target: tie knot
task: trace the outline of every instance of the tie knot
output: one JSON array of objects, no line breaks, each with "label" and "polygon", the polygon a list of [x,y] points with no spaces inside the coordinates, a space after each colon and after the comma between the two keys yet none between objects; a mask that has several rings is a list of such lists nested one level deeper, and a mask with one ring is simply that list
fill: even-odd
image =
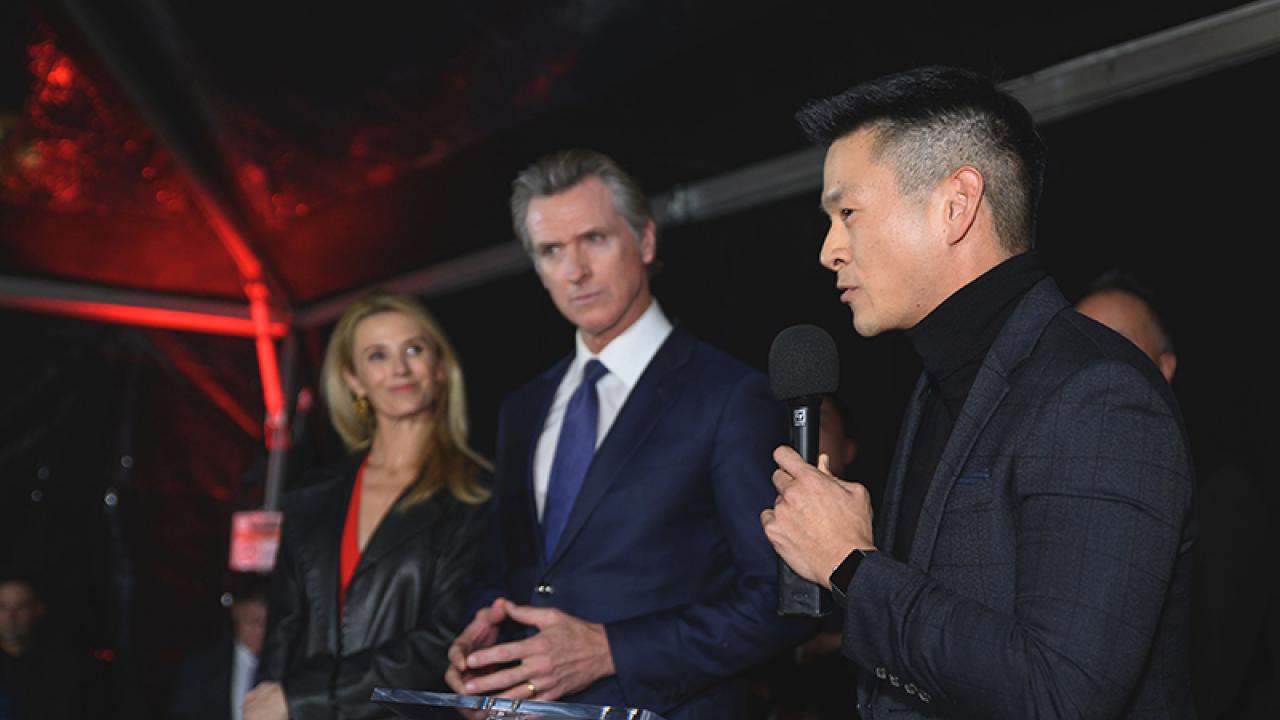
[{"label": "tie knot", "polygon": [[610,371],[597,359],[593,358],[587,362],[584,368],[583,379],[583,384],[593,385],[600,379]]}]

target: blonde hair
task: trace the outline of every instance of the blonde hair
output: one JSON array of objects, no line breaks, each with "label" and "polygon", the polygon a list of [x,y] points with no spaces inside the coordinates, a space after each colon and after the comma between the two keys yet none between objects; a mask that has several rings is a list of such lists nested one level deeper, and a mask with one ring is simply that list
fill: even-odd
[{"label": "blonde hair", "polygon": [[357,414],[354,395],[344,381],[343,372],[354,374],[354,342],[357,325],[368,317],[382,313],[397,312],[411,318],[421,327],[444,379],[437,393],[430,432],[421,450],[423,464],[418,477],[401,502],[401,510],[426,500],[442,487],[447,487],[455,498],[468,504],[477,504],[489,498],[489,491],[479,481],[480,470],[492,471],[492,465],[467,445],[468,425],[463,374],[455,352],[440,327],[423,306],[412,297],[384,292],[376,292],[351,304],[339,319],[329,339],[321,372],[321,390],[333,426],[349,450],[369,449],[376,431],[376,422],[363,422]]}]

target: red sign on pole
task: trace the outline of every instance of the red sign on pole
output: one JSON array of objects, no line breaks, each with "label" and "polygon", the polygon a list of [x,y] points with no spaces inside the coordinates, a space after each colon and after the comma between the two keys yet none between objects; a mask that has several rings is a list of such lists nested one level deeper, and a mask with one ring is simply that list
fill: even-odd
[{"label": "red sign on pole", "polygon": [[282,514],[277,511],[240,511],[232,514],[231,543],[229,566],[232,571],[265,573],[272,571],[279,542]]}]

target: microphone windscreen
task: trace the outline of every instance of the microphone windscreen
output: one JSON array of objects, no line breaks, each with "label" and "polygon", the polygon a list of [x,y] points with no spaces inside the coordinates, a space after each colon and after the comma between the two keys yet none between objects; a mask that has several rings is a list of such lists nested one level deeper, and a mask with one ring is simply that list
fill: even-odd
[{"label": "microphone windscreen", "polygon": [[781,400],[834,393],[838,389],[839,373],[838,353],[834,340],[825,330],[814,325],[802,324],[786,328],[775,337],[769,353],[769,379],[775,397]]}]

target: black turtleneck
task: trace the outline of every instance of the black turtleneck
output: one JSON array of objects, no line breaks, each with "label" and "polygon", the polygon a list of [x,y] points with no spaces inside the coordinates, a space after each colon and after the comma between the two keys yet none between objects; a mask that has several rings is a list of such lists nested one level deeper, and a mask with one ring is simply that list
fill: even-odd
[{"label": "black turtleneck", "polygon": [[922,417],[913,443],[899,505],[893,548],[893,557],[904,562],[909,558],[921,510],[943,450],[985,357],[1003,326],[1025,293],[1046,275],[1035,253],[1029,252],[1008,259],[954,293],[906,334],[922,362],[927,383]]}]

